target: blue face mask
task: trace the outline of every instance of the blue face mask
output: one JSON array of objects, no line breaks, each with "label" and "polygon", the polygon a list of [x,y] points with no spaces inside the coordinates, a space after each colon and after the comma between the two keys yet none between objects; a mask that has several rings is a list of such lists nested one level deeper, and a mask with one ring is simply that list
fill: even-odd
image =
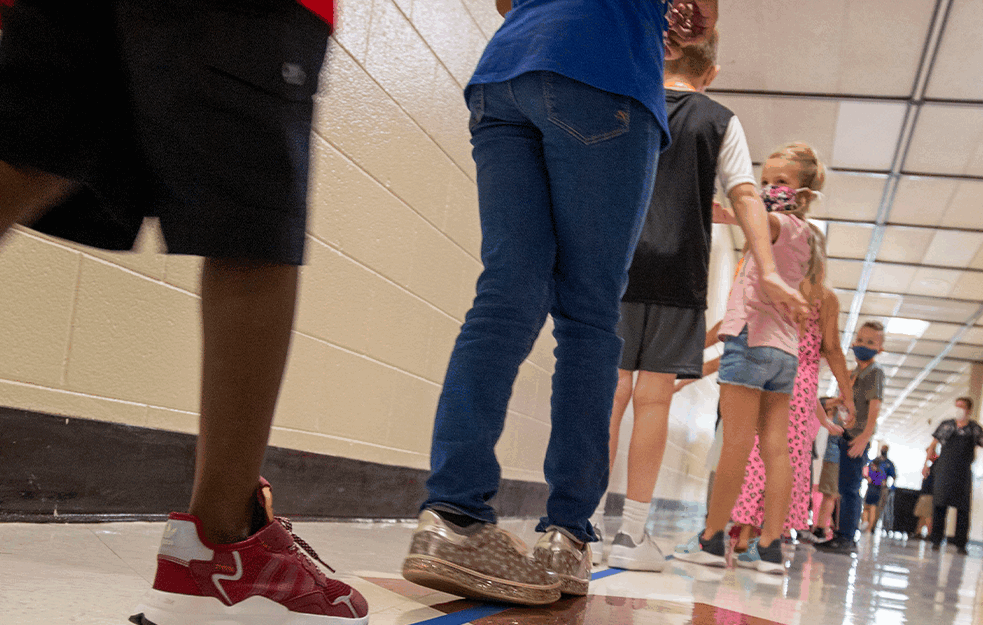
[{"label": "blue face mask", "polygon": [[877,354],[877,350],[864,346],[852,345],[852,350],[858,361],[868,361],[874,358]]}]

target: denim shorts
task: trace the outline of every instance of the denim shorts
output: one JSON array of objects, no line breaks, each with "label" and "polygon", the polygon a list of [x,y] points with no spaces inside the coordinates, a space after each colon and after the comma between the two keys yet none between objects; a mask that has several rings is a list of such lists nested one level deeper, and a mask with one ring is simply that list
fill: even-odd
[{"label": "denim shorts", "polygon": [[726,339],[724,353],[721,358],[718,379],[720,383],[732,384],[776,393],[789,394],[793,392],[798,363],[797,357],[774,347],[749,347],[747,342],[748,336],[747,325],[740,334]]}]

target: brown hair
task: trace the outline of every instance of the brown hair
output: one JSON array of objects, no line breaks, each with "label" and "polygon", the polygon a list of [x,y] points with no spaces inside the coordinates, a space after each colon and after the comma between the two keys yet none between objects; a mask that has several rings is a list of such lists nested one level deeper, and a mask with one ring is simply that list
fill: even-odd
[{"label": "brown hair", "polygon": [[884,334],[884,325],[879,321],[873,320],[869,320],[864,322],[861,326],[861,329],[865,327]]},{"label": "brown hair", "polygon": [[974,402],[969,396],[963,396],[956,399],[954,403],[962,401],[966,403],[967,410],[971,412],[973,410]]},{"label": "brown hair", "polygon": [[716,65],[717,57],[717,46],[719,38],[718,32],[715,28],[710,36],[703,42],[681,48],[682,56],[677,59],[665,61],[664,68],[665,73],[679,74],[693,78],[700,77]]}]

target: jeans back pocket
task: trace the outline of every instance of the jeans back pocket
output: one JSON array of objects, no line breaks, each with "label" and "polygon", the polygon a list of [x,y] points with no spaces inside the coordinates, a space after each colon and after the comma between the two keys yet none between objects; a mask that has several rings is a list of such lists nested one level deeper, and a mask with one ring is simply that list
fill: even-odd
[{"label": "jeans back pocket", "polygon": [[586,145],[597,143],[628,133],[630,125],[631,101],[630,97],[605,91],[555,73],[544,72],[543,92],[547,115],[550,121],[563,129]]}]

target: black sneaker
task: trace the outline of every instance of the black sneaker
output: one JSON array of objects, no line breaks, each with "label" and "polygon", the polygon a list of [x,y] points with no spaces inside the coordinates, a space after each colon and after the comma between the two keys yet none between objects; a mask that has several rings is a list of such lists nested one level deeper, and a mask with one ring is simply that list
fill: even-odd
[{"label": "black sneaker", "polygon": [[823,551],[835,553],[849,554],[855,551],[856,546],[854,542],[838,535],[826,542],[817,544],[816,548]]}]

